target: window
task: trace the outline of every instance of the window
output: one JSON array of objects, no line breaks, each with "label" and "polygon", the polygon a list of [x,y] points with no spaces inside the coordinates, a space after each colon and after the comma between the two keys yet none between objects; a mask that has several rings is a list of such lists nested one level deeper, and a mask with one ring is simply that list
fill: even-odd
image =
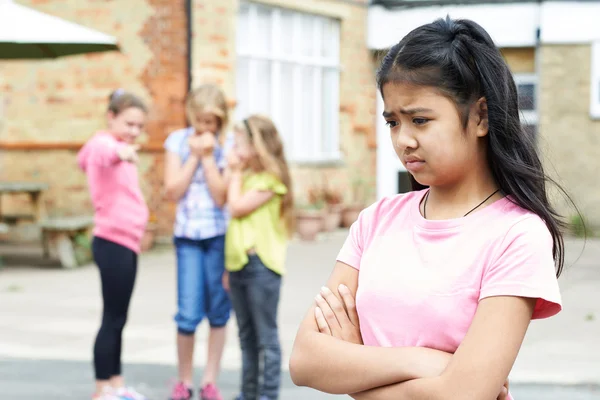
[{"label": "window", "polygon": [[525,131],[536,136],[538,124],[537,91],[538,79],[535,74],[515,74],[515,82],[517,87],[519,108],[521,115],[521,121]]},{"label": "window", "polygon": [[592,44],[592,50],[591,69],[592,73],[591,80],[591,95],[590,116],[595,119],[600,119],[600,41]]},{"label": "window", "polygon": [[251,3],[242,2],[240,8],[237,42],[237,78],[236,82],[237,100],[236,118],[241,119],[252,113],[261,113],[270,116],[274,121],[283,138],[288,160],[298,162],[321,162],[339,159],[339,46],[340,42],[339,21],[330,18]]}]

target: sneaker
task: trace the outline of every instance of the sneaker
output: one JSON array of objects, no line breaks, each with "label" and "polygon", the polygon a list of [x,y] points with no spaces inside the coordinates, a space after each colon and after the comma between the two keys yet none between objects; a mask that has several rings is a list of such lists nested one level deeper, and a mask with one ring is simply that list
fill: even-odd
[{"label": "sneaker", "polygon": [[213,384],[207,384],[201,389],[200,394],[200,400],[223,400],[223,398],[218,388]]},{"label": "sneaker", "polygon": [[122,400],[122,398],[111,393],[103,393],[101,394],[95,394],[92,398],[92,400]]},{"label": "sneaker", "polygon": [[118,395],[121,400],[147,400],[147,398],[132,388],[122,388],[117,391],[117,397]]},{"label": "sneaker", "polygon": [[191,400],[193,396],[193,391],[182,382],[178,382],[178,383],[174,385],[171,395],[169,399],[170,400]]},{"label": "sneaker", "polygon": [[102,393],[97,394],[93,395],[92,400],[121,400],[121,398],[115,394],[112,388],[105,388]]}]

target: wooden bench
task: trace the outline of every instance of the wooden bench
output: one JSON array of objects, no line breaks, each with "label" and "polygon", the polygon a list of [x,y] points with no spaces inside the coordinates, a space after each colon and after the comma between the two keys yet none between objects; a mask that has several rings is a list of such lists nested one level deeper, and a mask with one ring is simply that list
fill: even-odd
[{"label": "wooden bench", "polygon": [[44,257],[58,258],[63,268],[74,268],[88,262],[91,258],[91,252],[89,238],[89,230],[93,225],[93,216],[77,216],[71,217],[47,218],[39,222],[42,232],[42,238],[44,249]]}]

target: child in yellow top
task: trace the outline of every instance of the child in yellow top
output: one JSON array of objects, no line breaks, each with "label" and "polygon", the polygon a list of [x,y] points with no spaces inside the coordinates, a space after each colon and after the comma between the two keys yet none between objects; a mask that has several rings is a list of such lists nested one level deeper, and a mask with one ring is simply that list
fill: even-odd
[{"label": "child in yellow top", "polygon": [[[231,218],[225,240],[225,262],[227,271],[224,276],[224,286],[229,289],[231,301],[236,314],[242,353],[242,374],[241,393],[237,400],[276,400],[279,396],[281,361],[281,353],[277,322],[277,313],[288,238],[292,230],[292,215],[293,199],[289,171],[285,158],[281,139],[272,121],[265,117],[254,115],[245,120],[235,128],[235,151],[230,152],[228,163],[231,173],[227,202]],[[262,387],[259,387],[259,355],[263,357]]]}]

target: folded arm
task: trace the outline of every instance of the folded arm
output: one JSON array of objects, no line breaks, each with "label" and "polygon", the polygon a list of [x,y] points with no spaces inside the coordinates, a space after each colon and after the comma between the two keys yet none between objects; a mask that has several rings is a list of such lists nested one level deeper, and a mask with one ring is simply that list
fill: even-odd
[{"label": "folded arm", "polygon": [[[356,393],[417,378],[435,377],[441,374],[451,358],[450,354],[431,349],[414,347],[396,348],[386,348],[350,343],[320,332],[315,319],[315,307],[312,307],[301,324],[294,345],[290,361],[290,372],[295,385],[306,386],[328,393],[337,394]],[[347,286],[354,295],[358,284],[358,271],[348,265],[338,262],[327,284],[328,288],[337,295],[340,283]]]},{"label": "folded arm", "polygon": [[511,297],[489,297],[480,301],[475,317],[464,340],[452,358],[448,366],[440,376],[415,380],[379,388],[352,395],[355,400],[394,400],[398,399],[409,400],[495,400],[502,389],[516,358],[532,316],[536,300],[531,298]]},{"label": "folded arm", "polygon": [[233,218],[241,218],[252,213],[273,198],[275,192],[268,190],[250,190],[242,194],[242,182],[243,180],[241,171],[232,171],[229,178],[229,186],[227,200],[228,210]]}]

